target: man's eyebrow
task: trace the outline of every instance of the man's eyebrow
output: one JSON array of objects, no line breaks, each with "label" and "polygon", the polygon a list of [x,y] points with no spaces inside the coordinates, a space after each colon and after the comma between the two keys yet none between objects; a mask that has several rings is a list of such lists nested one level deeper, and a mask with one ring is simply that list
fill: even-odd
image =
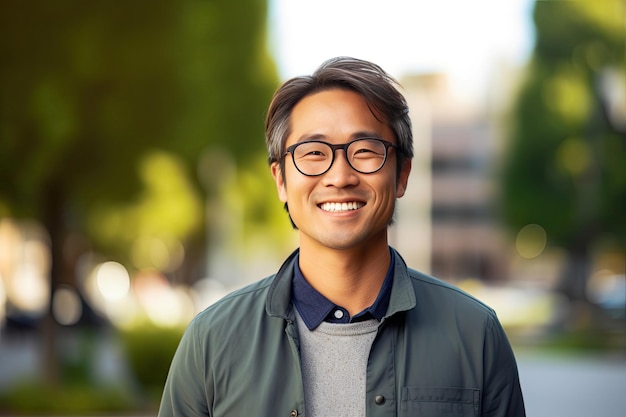
[{"label": "man's eyebrow", "polygon": [[297,143],[302,142],[316,140],[324,140],[328,138],[326,135],[319,133],[314,133],[312,134],[305,134],[299,137],[297,141]]},{"label": "man's eyebrow", "polygon": [[[349,136],[349,141],[361,138],[373,138],[382,139],[382,136],[378,132],[372,131],[359,131],[354,133]],[[319,140],[327,140],[328,136],[324,134],[318,133],[314,133],[310,134],[304,134],[298,138],[297,143],[306,141]]]},{"label": "man's eyebrow", "polygon": [[366,138],[375,138],[382,139],[382,134],[381,136],[378,132],[372,131],[361,131],[355,133],[351,135],[351,139]]}]

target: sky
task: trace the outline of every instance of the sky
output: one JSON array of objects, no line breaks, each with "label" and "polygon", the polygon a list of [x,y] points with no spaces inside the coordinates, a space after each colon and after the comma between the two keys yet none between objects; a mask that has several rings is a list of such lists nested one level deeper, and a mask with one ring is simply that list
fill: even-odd
[{"label": "sky", "polygon": [[446,72],[452,82],[469,93],[482,90],[497,62],[505,62],[509,65],[522,65],[532,51],[533,31],[531,16],[533,0],[270,0],[269,20],[270,44],[282,79],[313,72],[323,61],[333,56],[346,55],[373,61],[397,78],[410,74],[429,72]]}]

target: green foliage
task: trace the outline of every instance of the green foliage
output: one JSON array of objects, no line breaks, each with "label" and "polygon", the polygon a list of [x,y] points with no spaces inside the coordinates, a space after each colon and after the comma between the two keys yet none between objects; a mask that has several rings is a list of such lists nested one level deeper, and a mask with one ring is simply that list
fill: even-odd
[{"label": "green foliage", "polygon": [[[135,243],[147,237],[202,246],[206,229],[201,185],[214,181],[215,171],[202,180],[196,176],[200,157],[218,146],[243,164],[264,152],[263,129],[264,111],[276,81],[276,71],[265,45],[266,0],[248,0],[244,2],[184,0],[157,3],[145,1],[119,2],[66,0],[61,2],[1,2],[0,7],[0,53],[3,57],[0,67],[0,215],[38,218],[51,231],[53,244],[62,244],[60,235],[70,231],[86,234],[94,248],[127,264]],[[192,251],[201,254],[202,247]]]},{"label": "green foliage", "polygon": [[586,328],[574,331],[566,331],[554,334],[542,341],[538,346],[547,350],[561,353],[568,352],[572,353],[581,352],[603,352],[618,351],[623,348],[614,339],[615,333],[608,332],[599,328]]},{"label": "green foliage", "polygon": [[263,118],[277,78],[275,67],[266,50],[265,19],[267,5],[265,0],[247,0],[244,4],[227,0],[212,1],[187,1],[181,9],[181,47],[180,77],[186,98],[178,128],[178,137],[185,137],[185,143],[175,143],[181,154],[189,158],[196,158],[199,151],[208,146],[228,151],[238,162],[247,162],[248,158],[264,152]]},{"label": "green foliage", "polygon": [[267,242],[272,242],[272,251],[289,253],[294,245],[292,240],[294,236],[289,217],[283,207],[283,203],[278,199],[276,186],[270,173],[266,157],[259,157],[244,168],[239,170],[236,177],[232,178],[224,187],[222,198],[229,212],[240,216],[243,226],[239,232],[242,234],[240,242],[246,239],[251,247],[238,248],[245,251],[258,251],[260,247],[267,247]]},{"label": "green foliage", "polygon": [[175,12],[174,3],[152,5],[148,14],[142,2],[122,3],[93,2],[88,5],[70,1],[53,3],[40,1],[35,3],[3,3],[0,10],[1,22],[0,50],[5,58],[0,69],[0,122],[2,137],[0,153],[3,180],[0,186],[0,197],[10,202],[16,212],[38,217],[45,208],[42,196],[47,188],[56,184],[73,204],[79,207],[94,199],[126,198],[136,190],[137,178],[134,168],[138,156],[148,147],[160,146],[172,133],[172,121],[177,115],[177,108],[171,104],[181,100],[176,74],[176,62],[169,56],[175,48],[167,40],[175,35],[175,22],[169,16]]},{"label": "green foliage", "polygon": [[508,150],[503,177],[503,214],[514,232],[531,223],[541,224],[548,233],[550,243],[569,247],[573,245],[592,245],[600,239],[607,239],[618,245],[626,246],[626,184],[625,177],[626,143],[623,132],[619,133],[607,118],[599,82],[607,69],[615,69],[622,74],[626,74],[625,50],[626,44],[625,30],[626,4],[623,0],[601,0],[592,2],[572,1],[537,1],[534,10],[536,33],[535,49],[513,111],[512,141]]},{"label": "green foliage", "polygon": [[138,408],[136,400],[130,397],[129,393],[119,388],[110,386],[99,386],[86,384],[52,387],[38,383],[26,382],[15,386],[8,391],[0,395],[0,402],[2,406],[2,412],[17,415],[57,415],[61,416],[86,415],[97,413],[124,413]]},{"label": "green foliage", "polygon": [[136,268],[156,268],[162,271],[168,271],[167,255],[151,261],[149,254],[139,248],[143,242],[159,240],[165,245],[168,253],[173,253],[184,239],[202,229],[203,200],[180,158],[173,154],[160,151],[146,154],[139,163],[140,181],[143,189],[132,198],[124,202],[103,203],[91,210],[86,219],[86,230],[93,236],[98,236],[101,245],[118,260],[127,264],[131,264]]},{"label": "green foliage", "polygon": [[154,400],[158,400],[164,386],[171,361],[184,330],[183,328],[163,328],[146,322],[129,329],[125,330],[122,336],[125,351],[131,371],[140,385],[148,396]]}]

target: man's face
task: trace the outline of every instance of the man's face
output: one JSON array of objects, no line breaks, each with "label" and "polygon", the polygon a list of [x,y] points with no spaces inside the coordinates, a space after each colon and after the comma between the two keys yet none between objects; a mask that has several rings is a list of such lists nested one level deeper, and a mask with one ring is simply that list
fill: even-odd
[{"label": "man's face", "polygon": [[[410,170],[410,160],[406,162],[397,177],[397,150],[390,147],[386,163],[380,171],[370,174],[362,174],[349,167],[344,150],[336,150],[335,160],[330,170],[320,176],[312,177],[301,174],[294,165],[290,154],[285,157],[285,181],[281,175],[279,162],[273,163],[271,168],[277,187],[280,200],[288,204],[290,216],[299,230],[301,247],[310,246],[320,246],[339,250],[363,247],[387,241],[387,227],[393,215],[396,199],[404,195]],[[291,115],[291,133],[286,141],[285,148],[296,143],[313,139],[321,140],[333,144],[343,144],[355,139],[365,137],[376,137],[395,144],[396,140],[390,128],[373,115],[362,96],[354,92],[340,89],[333,89],[306,96],[294,108]],[[347,209],[337,210],[336,205],[331,203],[347,203]]]}]

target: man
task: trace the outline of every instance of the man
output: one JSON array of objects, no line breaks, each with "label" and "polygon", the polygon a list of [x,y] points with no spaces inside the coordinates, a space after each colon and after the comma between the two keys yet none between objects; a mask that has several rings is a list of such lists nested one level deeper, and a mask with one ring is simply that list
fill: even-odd
[{"label": "man", "polygon": [[525,415],[515,358],[494,311],[453,286],[408,268],[398,253],[388,246],[387,227],[392,221],[396,199],[404,196],[413,157],[411,125],[405,100],[395,87],[395,81],[375,64],[351,58],[338,58],[325,62],[312,76],[292,78],[279,88],[271,102],[266,121],[266,139],[278,194],[299,234],[299,249],[291,255],[275,275],[230,294],[198,315],[185,332],[173,360],[163,394],[159,416],[256,416],[358,417],[369,416],[490,416],[513,417]]}]

